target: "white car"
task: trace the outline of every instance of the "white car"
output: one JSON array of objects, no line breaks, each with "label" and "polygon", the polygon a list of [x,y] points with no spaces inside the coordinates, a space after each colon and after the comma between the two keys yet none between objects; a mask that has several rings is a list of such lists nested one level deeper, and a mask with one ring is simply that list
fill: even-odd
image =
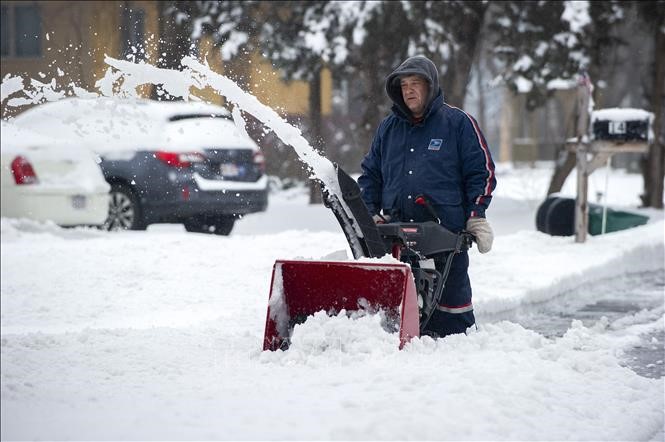
[{"label": "white car", "polygon": [[106,227],[111,230],[129,229],[142,230],[153,223],[183,223],[187,231],[229,235],[236,220],[247,214],[265,210],[268,203],[268,185],[264,157],[259,147],[241,127],[235,125],[228,110],[220,106],[197,102],[164,102],[100,97],[93,99],[69,98],[36,106],[14,117],[15,124],[45,135],[53,134],[101,156],[100,168],[111,187],[111,199]]},{"label": "white car", "polygon": [[103,225],[108,215],[110,185],[105,180],[95,156],[88,151],[79,148],[17,126],[10,122],[2,121],[0,139],[1,165],[1,217],[24,218],[39,221],[51,221],[62,226],[91,225]]}]

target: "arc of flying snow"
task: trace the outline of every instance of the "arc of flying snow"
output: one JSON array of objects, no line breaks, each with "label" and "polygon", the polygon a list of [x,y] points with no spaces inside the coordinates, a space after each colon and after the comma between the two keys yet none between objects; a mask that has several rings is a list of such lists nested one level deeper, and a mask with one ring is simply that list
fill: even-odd
[{"label": "arc of flying snow", "polygon": [[244,91],[230,79],[211,70],[209,66],[203,64],[193,57],[184,57],[181,62],[184,71],[160,68],[144,63],[135,63],[106,56],[105,61],[108,65],[118,70],[120,75],[116,80],[122,77],[121,91],[126,95],[135,94],[136,87],[146,84],[159,84],[173,96],[181,97],[187,100],[191,98],[190,91],[191,87],[202,89],[207,85],[211,87],[242,110],[252,115],[269,128],[286,144],[292,146],[298,156],[310,169],[310,178],[320,180],[332,194],[340,196],[341,192],[336,177],[335,168],[331,162],[313,149],[302,135],[300,130],[288,123],[271,108],[263,104],[254,96]]},{"label": "arc of flying snow", "polygon": [[[347,214],[351,212],[343,198],[337,177],[336,170],[332,162],[315,151],[302,135],[301,131],[284,120],[271,108],[263,104],[254,96],[245,92],[233,81],[213,71],[193,57],[184,57],[181,64],[199,75],[201,80],[236,105],[234,109],[241,118],[240,109],[252,115],[268,127],[272,129],[283,142],[293,147],[300,159],[311,168],[311,178],[320,180],[326,187],[328,191],[337,196],[337,200],[332,200],[332,204],[339,204]],[[356,235],[346,235],[350,237],[364,237],[357,222],[349,226],[341,226],[345,229],[352,229]],[[362,250],[355,239],[352,247]]]},{"label": "arc of flying snow", "polygon": [[262,103],[254,96],[243,91],[238,85],[228,78],[216,73],[193,57],[186,57],[181,61],[182,65],[192,70],[202,77],[206,83],[244,111],[252,115],[272,130],[284,143],[293,147],[300,159],[308,165],[312,171],[311,178],[321,180],[335,195],[340,193],[338,183],[332,179],[335,175],[334,167],[330,161],[316,152],[302,135],[299,129],[289,124],[272,109]]}]

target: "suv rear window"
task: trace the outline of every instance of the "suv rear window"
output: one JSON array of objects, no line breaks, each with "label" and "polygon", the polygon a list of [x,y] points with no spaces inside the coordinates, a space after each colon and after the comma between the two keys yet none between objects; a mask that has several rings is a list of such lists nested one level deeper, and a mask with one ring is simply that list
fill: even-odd
[{"label": "suv rear window", "polygon": [[222,119],[232,120],[231,116],[226,114],[221,114],[199,113],[194,113],[190,114],[182,114],[176,115],[169,117],[168,121],[172,122],[184,120],[188,119],[205,118],[224,118]]}]

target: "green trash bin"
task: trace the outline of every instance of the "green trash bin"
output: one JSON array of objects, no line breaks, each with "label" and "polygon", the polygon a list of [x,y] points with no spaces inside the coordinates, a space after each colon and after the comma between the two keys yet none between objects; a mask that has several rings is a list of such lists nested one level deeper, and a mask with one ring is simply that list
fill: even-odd
[{"label": "green trash bin", "polygon": [[[630,212],[615,210],[608,207],[606,215],[606,222],[605,233],[608,233],[623,230],[646,224],[650,217]],[[588,232],[592,235],[598,235],[602,233],[603,206],[594,204],[590,204],[589,209]]]},{"label": "green trash bin", "polygon": [[[551,194],[538,208],[536,216],[536,230],[555,236],[570,236],[575,234],[575,225],[574,221],[575,211],[575,199]],[[608,208],[605,233],[623,230],[646,224],[650,218],[640,214]],[[588,232],[592,235],[601,235],[603,214],[603,205],[589,204],[588,225]]]}]

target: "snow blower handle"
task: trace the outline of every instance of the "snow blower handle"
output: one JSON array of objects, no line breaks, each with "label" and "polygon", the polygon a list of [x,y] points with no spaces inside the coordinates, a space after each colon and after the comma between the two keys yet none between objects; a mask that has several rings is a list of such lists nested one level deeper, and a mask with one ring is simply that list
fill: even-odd
[{"label": "snow blower handle", "polygon": [[[459,253],[461,251],[469,249],[472,247],[473,242],[476,242],[476,237],[468,231],[464,230],[460,233],[458,244],[456,248],[455,253]],[[415,203],[419,205],[424,206],[432,218],[440,225],[441,221],[436,212],[430,203],[428,199],[425,194],[419,194],[415,199]]]},{"label": "snow blower handle", "polygon": [[431,205],[425,195],[421,194],[416,197],[415,202],[417,204],[425,207],[428,212],[433,219],[439,224],[441,224],[440,218],[438,216],[436,212]]},{"label": "snow blower handle", "polygon": [[468,249],[472,248],[473,243],[476,242],[476,236],[471,233],[465,230],[463,230],[460,234],[462,241],[462,249]]}]

